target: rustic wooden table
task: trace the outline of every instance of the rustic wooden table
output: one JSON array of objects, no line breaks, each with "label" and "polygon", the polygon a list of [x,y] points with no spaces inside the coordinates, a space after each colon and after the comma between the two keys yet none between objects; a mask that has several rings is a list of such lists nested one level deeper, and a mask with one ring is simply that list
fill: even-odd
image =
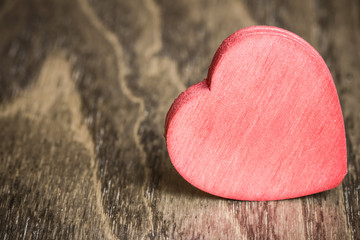
[{"label": "rustic wooden table", "polygon": [[[130,1],[72,0],[0,0],[0,239],[360,239],[360,233],[360,20],[360,2],[351,0],[241,1],[194,1],[134,0]],[[265,202],[247,202],[222,199],[208,195],[191,186],[177,174],[170,162],[163,136],[165,115],[175,97],[187,87],[203,79],[213,55],[223,39],[238,29],[255,24],[276,25],[297,33],[311,43],[323,56],[333,75],[343,109],[348,145],[348,173],[341,185],[330,191],[293,200]]]}]

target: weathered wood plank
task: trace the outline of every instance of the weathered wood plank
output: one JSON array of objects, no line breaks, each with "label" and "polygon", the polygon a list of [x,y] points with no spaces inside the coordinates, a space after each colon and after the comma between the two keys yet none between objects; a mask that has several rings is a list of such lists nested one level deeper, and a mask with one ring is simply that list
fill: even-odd
[{"label": "weathered wood plank", "polygon": [[[76,1],[10,0],[0,2],[0,239],[68,239],[136,239],[141,238],[200,239],[357,239],[360,235],[359,219],[360,165],[360,71],[359,60],[360,30],[359,1],[215,1],[169,1],[155,0],[117,1],[80,0]],[[317,48],[324,57],[332,72],[343,108],[349,148],[349,172],[342,185],[330,191],[298,199],[272,202],[246,202],[221,199],[206,194],[192,187],[177,174],[169,160],[163,135],[164,117],[174,98],[188,86],[202,80],[206,75],[211,58],[222,40],[237,29],[254,24],[271,24],[286,28],[302,36]]]}]

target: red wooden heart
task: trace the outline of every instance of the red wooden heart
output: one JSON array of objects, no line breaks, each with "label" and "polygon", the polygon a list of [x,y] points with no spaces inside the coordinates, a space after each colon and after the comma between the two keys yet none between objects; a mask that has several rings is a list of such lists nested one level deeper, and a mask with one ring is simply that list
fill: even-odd
[{"label": "red wooden heart", "polygon": [[327,190],[339,185],[347,172],[346,141],[342,114],[335,86],[328,68],[320,55],[306,41],[294,34],[279,28],[263,26],[245,28],[230,36],[222,43],[214,57],[206,79],[183,92],[174,102],[167,115],[165,129],[165,133],[169,155],[174,166],[181,175],[194,186],[209,193],[226,198],[244,200],[275,200],[299,197]]}]

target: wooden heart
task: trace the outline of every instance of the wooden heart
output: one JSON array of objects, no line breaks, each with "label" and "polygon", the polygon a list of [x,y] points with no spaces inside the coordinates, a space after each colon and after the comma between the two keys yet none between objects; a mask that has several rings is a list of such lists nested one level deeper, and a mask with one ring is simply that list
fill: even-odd
[{"label": "wooden heart", "polygon": [[220,46],[214,57],[208,73],[207,79],[189,88],[175,100],[166,117],[165,134],[169,155],[174,167],[189,183],[206,192],[226,198],[244,200],[275,200],[299,197],[331,189],[340,184],[347,171],[346,141],[342,113],[335,86],[330,73],[323,59],[313,47],[300,37],[288,31],[274,27],[256,26],[240,30],[228,37]]}]

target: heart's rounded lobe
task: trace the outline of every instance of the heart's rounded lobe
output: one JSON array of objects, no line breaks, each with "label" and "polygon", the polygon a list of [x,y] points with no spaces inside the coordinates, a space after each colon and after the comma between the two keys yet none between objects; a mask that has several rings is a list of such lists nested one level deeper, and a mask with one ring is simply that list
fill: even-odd
[{"label": "heart's rounded lobe", "polygon": [[189,182],[196,187],[209,193],[226,198],[244,200],[275,200],[299,197],[331,189],[340,184],[347,171],[346,141],[342,113],[335,86],[330,73],[323,59],[311,45],[296,35],[285,30],[273,27],[257,26],[240,30],[229,37],[221,44],[210,66],[207,79],[189,88],[176,99],[169,111],[166,119],[165,134],[170,159],[178,172]]}]

